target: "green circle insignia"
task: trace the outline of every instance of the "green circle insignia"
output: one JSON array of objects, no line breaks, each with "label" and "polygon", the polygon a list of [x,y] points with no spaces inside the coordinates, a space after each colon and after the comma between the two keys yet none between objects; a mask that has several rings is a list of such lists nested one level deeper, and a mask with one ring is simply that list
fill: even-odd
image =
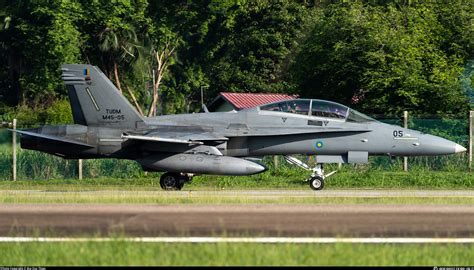
[{"label": "green circle insignia", "polygon": [[324,144],[323,141],[317,141],[315,145],[317,149],[319,149],[323,148]]}]

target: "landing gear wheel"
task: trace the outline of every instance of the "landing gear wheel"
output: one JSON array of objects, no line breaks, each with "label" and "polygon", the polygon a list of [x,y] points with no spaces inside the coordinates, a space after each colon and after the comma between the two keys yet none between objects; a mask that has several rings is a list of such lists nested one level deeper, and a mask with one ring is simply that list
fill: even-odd
[{"label": "landing gear wheel", "polygon": [[309,182],[310,188],[314,190],[322,190],[324,186],[324,180],[323,178],[319,176],[314,176],[316,177],[311,178]]},{"label": "landing gear wheel", "polygon": [[166,173],[161,176],[160,181],[160,185],[162,189],[167,190],[181,190],[185,183],[181,181],[181,175],[177,173]]},{"label": "landing gear wheel", "polygon": [[312,171],[311,178],[307,179],[305,179],[305,182],[309,182],[310,188],[314,190],[319,190],[323,189],[324,185],[324,179],[325,179],[330,176],[337,172],[338,171],[333,171],[328,174],[324,174],[323,164],[319,163],[315,167],[311,168],[309,165],[294,157],[284,155],[285,160],[289,163],[295,165],[304,169],[308,171]]},{"label": "landing gear wheel", "polygon": [[185,174],[183,175],[179,175],[178,180],[177,187],[176,185],[177,190],[181,190],[183,187],[185,183],[190,182],[190,178]]}]

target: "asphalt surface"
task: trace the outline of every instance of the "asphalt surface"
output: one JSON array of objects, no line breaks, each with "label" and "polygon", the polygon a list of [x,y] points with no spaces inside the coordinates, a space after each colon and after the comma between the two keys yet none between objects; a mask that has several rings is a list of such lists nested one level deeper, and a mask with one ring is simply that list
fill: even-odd
[{"label": "asphalt surface", "polygon": [[106,236],[120,234],[128,236],[215,236],[264,236],[324,237],[474,237],[474,205],[302,205],[261,204],[255,205],[124,205],[54,204],[1,204],[0,209],[0,236]]}]

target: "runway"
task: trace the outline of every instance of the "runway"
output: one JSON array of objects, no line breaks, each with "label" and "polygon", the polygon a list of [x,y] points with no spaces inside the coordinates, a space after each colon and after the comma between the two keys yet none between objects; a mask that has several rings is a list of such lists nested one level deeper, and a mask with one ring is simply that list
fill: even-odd
[{"label": "runway", "polygon": [[474,237],[474,205],[357,205],[339,204],[335,205],[289,204],[208,205],[157,205],[125,204],[1,204],[0,209],[0,236],[53,236],[57,237],[80,236],[104,236],[120,234],[131,237],[181,237],[185,236],[200,237],[216,236],[281,237],[452,237]]}]

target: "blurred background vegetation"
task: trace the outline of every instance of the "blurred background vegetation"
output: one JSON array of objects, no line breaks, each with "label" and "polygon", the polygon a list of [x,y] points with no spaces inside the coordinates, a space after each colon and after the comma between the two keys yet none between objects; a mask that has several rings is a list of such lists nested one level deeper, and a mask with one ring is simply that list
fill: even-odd
[{"label": "blurred background vegetation", "polygon": [[[410,111],[409,128],[436,134],[467,146],[468,112],[474,102],[474,38],[474,1],[381,1],[261,0],[177,0],[173,1],[155,0],[0,0],[0,122],[17,119],[21,128],[47,124],[67,124],[73,121],[66,91],[60,77],[60,66],[65,63],[88,63],[99,66],[125,96],[146,116],[200,111],[200,88],[205,86],[205,102],[213,100],[219,92],[259,92],[297,94],[305,98],[320,98],[338,102],[373,116],[384,122],[401,125],[402,110]],[[19,178],[30,179],[73,178],[77,175],[77,162],[19,149]],[[145,176],[134,161],[90,160],[85,163],[85,177],[101,176],[123,178]],[[449,157],[422,157],[409,159],[411,170],[434,170],[463,171],[467,169],[466,154]],[[0,179],[9,179],[11,175],[11,134],[0,130]],[[357,166],[356,171],[367,169],[400,171],[401,160],[375,157],[370,164]],[[282,165],[275,171],[283,177],[301,178],[302,171]],[[269,171],[258,179],[269,181]],[[273,164],[270,159],[264,161],[269,167]]]},{"label": "blurred background vegetation", "polygon": [[[369,114],[399,114],[404,110],[416,113],[443,115],[452,114],[466,116],[472,96],[471,92],[474,63],[474,1],[404,1],[230,0],[226,1],[204,0],[149,1],[145,0],[0,0],[0,107],[1,120],[11,120],[15,115],[21,123],[68,123],[72,121],[67,104],[67,94],[60,77],[60,66],[64,63],[89,63],[99,66],[128,98],[147,115],[181,113],[199,111],[200,87],[206,85],[205,100],[209,103],[220,91],[237,92],[276,92],[298,94],[302,97],[327,99],[339,102]],[[158,105],[157,111],[151,110],[153,101]]]}]

